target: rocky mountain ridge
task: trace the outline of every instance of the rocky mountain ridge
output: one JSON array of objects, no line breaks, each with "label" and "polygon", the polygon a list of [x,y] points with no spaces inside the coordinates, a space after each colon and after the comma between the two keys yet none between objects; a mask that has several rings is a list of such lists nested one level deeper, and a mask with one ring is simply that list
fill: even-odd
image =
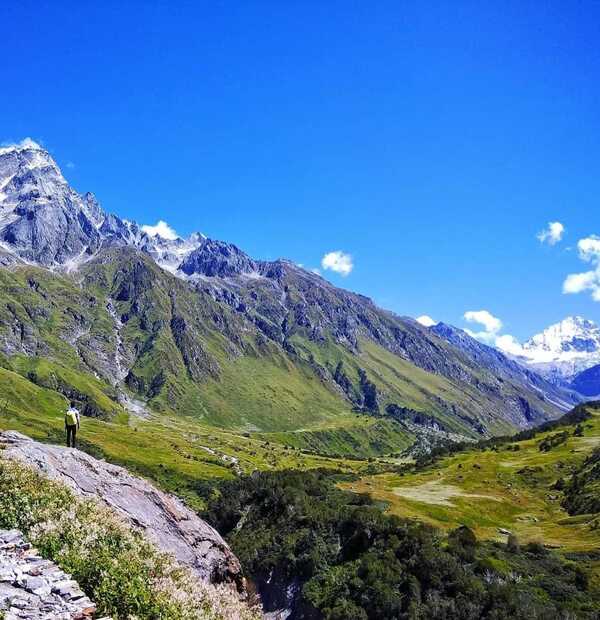
[{"label": "rocky mountain ridge", "polygon": [[[511,359],[495,348],[484,344],[472,337],[462,330],[440,322],[430,328],[436,334],[455,346],[466,352],[484,367],[492,369],[500,376],[508,380],[513,380],[528,385],[546,395],[550,399],[556,399],[557,404],[561,404],[564,400],[566,395],[565,390],[557,387],[529,368]],[[574,393],[567,397],[571,403],[575,404],[578,398]]]},{"label": "rocky mountain ridge", "polygon": [[597,401],[600,394],[600,364],[599,364],[586,369],[575,375],[570,384],[572,388],[587,398],[592,398]]},{"label": "rocky mountain ridge", "polygon": [[199,233],[192,234],[188,239],[168,238],[147,234],[139,224],[103,211],[93,194],[87,193],[80,195],[71,188],[54,160],[48,152],[29,138],[17,145],[0,148],[0,242],[4,251],[23,261],[53,268],[72,269],[93,257],[100,249],[115,246],[135,247],[147,253],[164,268],[182,277],[191,276],[197,273],[209,276],[237,274],[254,270],[254,263],[233,245],[211,240]]},{"label": "rocky mountain ridge", "polygon": [[[382,310],[366,297],[337,288],[319,276],[285,260],[256,261],[234,245],[196,234],[186,239],[151,236],[137,224],[105,213],[91,194],[80,195],[69,186],[51,156],[36,143],[29,141],[0,150],[0,237],[3,251],[2,264],[7,265],[0,314],[0,351],[9,357],[8,367],[24,373],[28,379],[81,400],[86,415],[114,416],[123,389],[160,410],[191,413],[221,425],[230,402],[227,424],[250,430],[292,430],[354,412],[383,417],[391,405],[435,417],[448,432],[477,436],[526,427],[558,415],[572,405],[574,395],[530,374],[516,371],[500,353],[496,357],[454,337],[429,330],[413,320]],[[40,357],[90,375],[114,387],[101,389],[109,400],[95,392],[93,398],[56,369],[48,376],[38,370]],[[288,390],[286,373],[297,373],[296,388]],[[19,354],[29,357],[32,363],[12,362]],[[257,368],[262,368],[262,384],[253,378]],[[233,398],[243,399],[243,415]],[[297,422],[287,416],[289,410],[297,411]],[[248,375],[239,372],[240,366],[248,367]]]}]

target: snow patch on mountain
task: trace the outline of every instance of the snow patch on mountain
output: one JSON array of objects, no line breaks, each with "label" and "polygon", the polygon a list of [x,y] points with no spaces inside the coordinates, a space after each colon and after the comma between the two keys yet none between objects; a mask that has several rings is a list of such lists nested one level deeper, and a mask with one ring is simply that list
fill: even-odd
[{"label": "snow patch on mountain", "polygon": [[19,143],[9,144],[5,144],[0,147],[0,155],[14,151],[33,150],[44,150],[40,145],[30,138],[25,138]]},{"label": "snow patch on mountain", "polygon": [[600,328],[593,321],[577,316],[572,316],[565,319],[559,323],[552,325],[541,333],[534,336],[522,346],[525,350],[542,351],[556,354],[573,353],[588,353],[600,351]]}]

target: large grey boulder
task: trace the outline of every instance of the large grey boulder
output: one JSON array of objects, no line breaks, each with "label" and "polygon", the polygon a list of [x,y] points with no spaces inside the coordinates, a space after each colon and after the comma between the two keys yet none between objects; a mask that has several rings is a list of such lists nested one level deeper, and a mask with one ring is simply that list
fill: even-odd
[{"label": "large grey boulder", "polygon": [[131,475],[126,469],[94,458],[79,450],[39,443],[15,431],[7,431],[0,434],[0,444],[3,448],[2,458],[14,459],[32,466],[50,478],[64,483],[79,495],[99,499],[139,530],[160,549],[173,555],[179,562],[192,568],[203,581],[214,583],[227,582],[235,584],[239,589],[243,588],[240,563],[218,532],[200,518],[177,498],[161,491],[144,479]]}]

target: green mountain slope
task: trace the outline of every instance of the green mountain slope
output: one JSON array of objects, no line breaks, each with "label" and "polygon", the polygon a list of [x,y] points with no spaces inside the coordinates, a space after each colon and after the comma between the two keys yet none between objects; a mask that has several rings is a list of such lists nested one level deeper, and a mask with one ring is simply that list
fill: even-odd
[{"label": "green mountain slope", "polygon": [[130,248],[114,248],[103,251],[74,274],[60,274],[29,266],[0,270],[0,344],[5,356],[5,366],[38,384],[59,392],[83,404],[86,415],[108,419],[123,413],[123,392],[145,400],[154,411],[186,415],[220,427],[242,431],[287,432],[340,424],[346,428],[356,412],[387,417],[389,405],[431,415],[443,430],[474,437],[481,433],[497,433],[558,415],[559,411],[538,389],[508,381],[474,364],[465,354],[415,324],[378,310],[370,301],[335,288],[319,279],[319,290],[308,295],[315,285],[308,274],[284,262],[272,277],[198,280],[191,285],[160,268],[148,255]]},{"label": "green mountain slope", "polygon": [[152,236],[135,223],[105,212],[90,193],[81,195],[71,188],[50,154],[34,142],[2,149],[0,167],[5,212],[0,262],[0,365],[32,383],[76,402],[86,416],[117,424],[131,414],[176,416],[224,430],[253,433],[319,451],[357,455],[402,451],[415,440],[425,447],[438,440],[474,439],[525,428],[562,415],[573,403],[573,394],[549,383],[457,330],[434,330],[379,308],[365,296],[346,291],[286,260],[256,261],[232,244],[194,234],[187,239]]}]

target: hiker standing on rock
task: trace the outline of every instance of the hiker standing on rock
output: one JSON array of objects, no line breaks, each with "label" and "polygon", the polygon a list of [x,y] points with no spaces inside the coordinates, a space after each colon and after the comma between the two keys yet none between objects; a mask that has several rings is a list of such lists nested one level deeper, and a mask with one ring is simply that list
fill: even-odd
[{"label": "hiker standing on rock", "polygon": [[76,433],[80,426],[80,414],[77,408],[75,408],[74,403],[72,403],[65,415],[65,425],[67,440],[67,447],[71,447],[75,448]]}]

